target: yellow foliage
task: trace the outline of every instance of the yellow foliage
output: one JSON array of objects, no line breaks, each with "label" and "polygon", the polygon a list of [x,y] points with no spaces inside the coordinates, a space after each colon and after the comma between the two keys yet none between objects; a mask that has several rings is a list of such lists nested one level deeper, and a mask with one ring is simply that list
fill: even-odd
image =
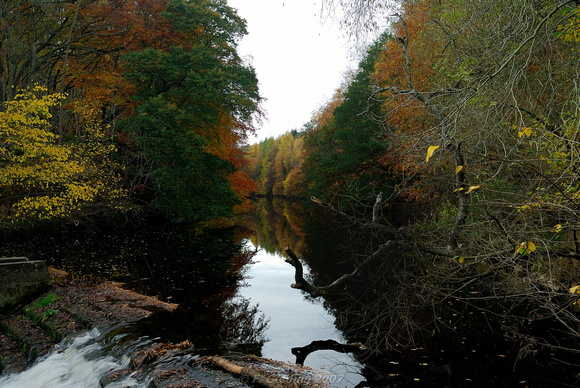
[{"label": "yellow foliage", "polygon": [[530,127],[523,127],[525,128],[521,128],[518,133],[519,138],[521,138],[524,134],[528,137],[530,137],[532,133],[532,128]]},{"label": "yellow foliage", "polygon": [[575,285],[577,286],[574,286],[569,289],[569,293],[574,294],[580,294],[580,285]]},{"label": "yellow foliage", "polygon": [[467,191],[466,194],[468,194],[475,190],[479,189],[480,187],[480,185],[473,185],[475,186],[470,186]]},{"label": "yellow foliage", "polygon": [[522,255],[526,255],[531,253],[535,251],[536,250],[536,246],[533,242],[529,241],[527,242],[522,242],[516,251],[518,254]]},{"label": "yellow foliage", "polygon": [[433,154],[440,146],[430,146],[428,149],[426,157],[426,162],[430,162],[429,161]]},{"label": "yellow foliage", "polygon": [[51,132],[50,110],[58,105],[63,96],[59,94],[44,95],[47,90],[36,86],[32,91],[27,90],[18,94],[13,101],[6,102],[0,116],[0,192],[2,196],[0,202],[4,220],[16,224],[28,223],[40,220],[56,219],[69,217],[99,199],[114,207],[126,196],[120,185],[120,179],[114,171],[118,167],[111,163],[109,156],[114,147],[107,143],[95,113],[86,107],[78,106],[75,112],[82,123],[78,132],[82,134],[72,144],[58,144],[56,135]]},{"label": "yellow foliage", "polygon": [[561,30],[560,37],[563,41],[571,43],[580,43],[580,15],[579,17],[576,10],[576,16],[569,18],[565,24],[558,26],[559,32]]}]

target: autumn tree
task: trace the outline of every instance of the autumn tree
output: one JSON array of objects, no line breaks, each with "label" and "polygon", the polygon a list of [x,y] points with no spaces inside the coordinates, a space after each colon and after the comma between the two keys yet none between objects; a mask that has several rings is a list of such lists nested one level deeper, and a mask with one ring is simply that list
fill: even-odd
[{"label": "autumn tree", "polygon": [[386,33],[370,47],[349,81],[319,113],[313,120],[306,134],[307,155],[305,170],[309,194],[324,197],[333,196],[348,187],[354,191],[367,192],[374,190],[387,190],[391,179],[388,168],[382,159],[386,148],[385,134],[389,132],[389,127],[380,123],[377,117],[381,115],[380,104],[368,98],[372,93],[374,67],[384,47],[391,38]]},{"label": "autumn tree", "polygon": [[[424,203],[423,216],[407,220],[404,226],[390,224],[383,215],[383,193],[367,206],[366,218],[352,216],[336,203],[314,200],[348,218],[358,229],[372,232],[368,250],[356,264],[352,272],[327,285],[314,285],[299,276],[300,259],[291,255],[289,261],[298,268],[295,286],[314,296],[340,294],[346,285],[351,286],[350,305],[342,318],[370,331],[367,344],[379,352],[395,344],[411,345],[413,340],[435,342],[428,330],[451,332],[460,330],[462,324],[473,324],[465,313],[474,309],[493,318],[489,328],[512,337],[522,357],[548,348],[564,351],[561,340],[563,335],[578,341],[575,285],[578,274],[577,211],[577,62],[578,41],[576,37],[579,8],[576,1],[542,2],[514,1],[420,1],[404,1],[398,15],[394,15],[393,39],[387,42],[375,66],[372,91],[366,100],[381,105],[380,123],[393,130],[384,133],[388,148],[381,158],[385,165],[394,166],[400,180],[397,195]],[[364,2],[365,7],[379,7],[383,2]],[[534,330],[543,326],[543,333]]]},{"label": "autumn tree", "polygon": [[206,221],[213,218],[232,215],[232,206],[240,203],[227,179],[236,171],[236,157],[231,158],[219,149],[223,146],[233,149],[246,135],[251,128],[251,120],[260,99],[257,89],[257,80],[253,69],[243,64],[236,52],[237,41],[245,31],[245,23],[222,1],[186,2],[175,0],[169,3],[162,16],[170,21],[177,34],[190,38],[165,50],[151,48],[129,53],[123,59],[126,78],[134,84],[137,91],[134,97],[137,107],[135,115],[125,120],[121,126],[137,143],[140,149],[133,169],[137,183],[150,186],[153,193],[155,206],[177,220]]},{"label": "autumn tree", "polygon": [[93,111],[81,106],[76,108],[81,142],[64,145],[57,144],[57,137],[51,130],[50,120],[51,116],[50,109],[60,103],[62,96],[56,94],[46,95],[46,89],[37,86],[32,90],[23,91],[15,95],[12,101],[4,103],[4,109],[0,114],[0,184],[3,227],[9,228],[21,226],[29,226],[40,221],[72,219],[80,220],[87,217],[105,213],[109,215],[129,209],[124,201],[125,193],[121,186],[120,167],[111,160],[112,148],[103,136],[101,126]]},{"label": "autumn tree", "polygon": [[252,145],[249,150],[247,157],[249,161],[247,169],[248,173],[258,184],[257,193],[269,197],[284,197],[293,198],[302,197],[306,194],[303,189],[304,177],[303,164],[305,160],[305,150],[303,134],[295,130],[286,133],[276,138],[268,138],[257,144]]}]

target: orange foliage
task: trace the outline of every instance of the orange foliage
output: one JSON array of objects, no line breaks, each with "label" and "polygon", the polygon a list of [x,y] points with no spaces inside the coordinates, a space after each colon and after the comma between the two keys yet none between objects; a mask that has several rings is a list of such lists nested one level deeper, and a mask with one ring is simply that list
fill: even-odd
[{"label": "orange foliage", "polygon": [[241,169],[250,163],[245,156],[245,152],[240,147],[247,128],[232,117],[227,115],[222,115],[219,120],[219,124],[217,128],[201,130],[200,133],[206,141],[206,151],[221,158],[230,162],[236,169],[235,173],[230,174],[228,178],[231,188],[242,202],[241,204],[234,207],[234,211],[239,214],[247,211],[251,209],[252,205],[249,199],[250,195],[258,190],[257,184]]},{"label": "orange foliage", "polygon": [[[395,129],[386,136],[390,147],[379,161],[396,176],[404,176],[407,186],[401,197],[411,200],[421,199],[422,196],[429,196],[429,190],[420,187],[420,177],[433,166],[425,166],[422,144],[417,148],[417,138],[427,138],[433,134],[434,120],[432,113],[426,108],[425,104],[408,91],[413,89],[420,93],[427,93],[434,89],[437,78],[433,68],[438,58],[437,54],[443,51],[433,34],[429,32],[430,15],[432,15],[433,0],[419,0],[404,3],[401,19],[394,26],[395,39],[388,41],[381,57],[375,67],[375,82],[385,90],[379,97],[384,101],[383,108],[386,118],[386,124]],[[408,67],[402,46],[406,47],[410,66]]]},{"label": "orange foliage", "polygon": [[[170,0],[97,0],[82,4],[79,17],[80,24],[91,31],[84,40],[85,51],[91,54],[71,57],[69,68],[74,80],[74,86],[81,90],[85,99],[98,109],[111,107],[125,116],[133,114],[135,107],[131,99],[136,93],[135,87],[122,76],[121,56],[130,52],[150,48],[166,51],[172,46],[179,46],[187,49],[197,42],[196,37],[201,31],[193,29],[186,33],[177,31],[163,14]],[[199,127],[194,130],[202,137],[206,144],[206,151],[230,162],[238,170],[246,164],[243,152],[240,147],[248,134],[254,132],[254,128],[225,114],[220,117],[218,127]],[[231,187],[244,203],[237,210],[245,210],[248,206],[246,197],[257,190],[256,184],[244,172],[236,171],[228,177]],[[128,141],[121,133],[117,133],[117,141]]]}]

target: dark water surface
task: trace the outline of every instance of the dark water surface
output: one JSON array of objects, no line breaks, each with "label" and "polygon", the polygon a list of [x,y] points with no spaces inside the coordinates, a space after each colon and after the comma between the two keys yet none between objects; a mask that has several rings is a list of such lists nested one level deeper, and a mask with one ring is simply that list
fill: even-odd
[{"label": "dark water surface", "polygon": [[[26,256],[34,260],[45,260],[49,266],[65,270],[75,277],[101,279],[123,282],[127,287],[180,305],[175,312],[157,313],[133,325],[131,329],[143,336],[177,343],[189,339],[199,355],[226,354],[230,352],[250,353],[282,361],[295,362],[290,348],[308,345],[311,341],[331,339],[345,342],[334,326],[334,318],[325,308],[322,302],[306,298],[301,292],[290,287],[294,279],[294,270],[279,253],[283,244],[295,246],[299,250],[304,246],[302,229],[297,229],[295,225],[283,225],[289,220],[281,214],[273,214],[270,206],[270,213],[261,208],[251,217],[245,219],[245,227],[200,234],[184,225],[161,223],[143,225],[136,228],[105,231],[74,228],[52,233],[9,238],[2,241],[0,256]],[[309,356],[304,365],[322,369],[333,387],[352,387],[364,379],[358,373],[361,367],[350,355],[328,351],[319,351]],[[263,225],[269,220],[279,225]]]},{"label": "dark water surface", "polygon": [[[5,238],[0,246],[0,256],[25,256],[35,260],[45,260],[49,265],[67,271],[75,277],[107,279],[125,283],[126,287],[180,305],[175,312],[157,313],[132,325],[131,329],[137,336],[176,343],[188,340],[194,345],[197,355],[227,354],[234,352],[257,355],[288,362],[296,361],[290,348],[308,345],[311,341],[333,339],[339,342],[365,341],[365,333],[343,320],[337,323],[335,318],[349,308],[349,302],[320,298],[314,300],[290,286],[294,279],[294,268],[285,262],[281,252],[288,246],[303,259],[308,279],[316,284],[328,284],[341,275],[352,270],[346,263],[353,253],[347,247],[356,244],[334,219],[304,204],[274,200],[257,202],[256,211],[241,220],[242,227],[199,233],[184,225],[153,223],[122,230],[90,230],[79,227],[53,233]],[[558,382],[561,373],[567,382],[574,381],[575,365],[558,363],[541,371],[534,369],[534,364],[517,359],[518,348],[508,344],[502,335],[473,330],[470,338],[459,336],[441,336],[439,344],[426,351],[419,346],[383,355],[352,355],[320,350],[308,356],[304,365],[323,369],[332,387],[353,387],[367,379],[369,387],[563,387],[580,385]],[[464,324],[486,326],[491,317],[480,313],[465,316]]]}]

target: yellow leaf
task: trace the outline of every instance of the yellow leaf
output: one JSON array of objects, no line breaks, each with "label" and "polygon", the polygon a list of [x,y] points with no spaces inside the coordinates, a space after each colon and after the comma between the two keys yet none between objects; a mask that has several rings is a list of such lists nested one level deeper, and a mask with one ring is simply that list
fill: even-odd
[{"label": "yellow leaf", "polygon": [[468,194],[473,191],[480,188],[480,185],[476,185],[474,186],[470,186],[467,191],[466,194]]},{"label": "yellow leaf", "polygon": [[460,166],[457,166],[455,170],[455,174],[457,174],[461,171],[462,171],[464,167],[463,165],[458,165]]},{"label": "yellow leaf", "polygon": [[525,242],[521,243],[519,247],[516,251],[518,253],[522,255],[526,255],[535,251],[536,250],[536,246],[533,242],[529,241],[527,242]]},{"label": "yellow leaf", "polygon": [[459,263],[462,264],[464,263],[465,259],[464,257],[460,257],[459,259]]},{"label": "yellow leaf", "polygon": [[580,285],[576,285],[569,289],[569,293],[575,294],[579,294],[580,292]]},{"label": "yellow leaf", "polygon": [[526,128],[521,128],[521,129],[518,134],[520,138],[525,134],[528,137],[532,136],[531,135],[531,131],[532,131],[531,127],[524,127]]},{"label": "yellow leaf", "polygon": [[556,224],[558,225],[555,225],[554,229],[550,231],[553,233],[557,233],[561,232],[562,228],[562,225],[560,224]]},{"label": "yellow leaf", "polygon": [[458,192],[464,190],[464,189],[465,188],[461,187],[455,190],[454,191],[454,192]]},{"label": "yellow leaf", "polygon": [[428,149],[426,157],[426,162],[430,162],[429,161],[433,154],[440,146],[430,146]]},{"label": "yellow leaf", "polygon": [[521,206],[515,207],[518,209],[518,213],[519,212],[523,210],[528,210],[532,208],[528,205],[523,205],[525,206]]}]

